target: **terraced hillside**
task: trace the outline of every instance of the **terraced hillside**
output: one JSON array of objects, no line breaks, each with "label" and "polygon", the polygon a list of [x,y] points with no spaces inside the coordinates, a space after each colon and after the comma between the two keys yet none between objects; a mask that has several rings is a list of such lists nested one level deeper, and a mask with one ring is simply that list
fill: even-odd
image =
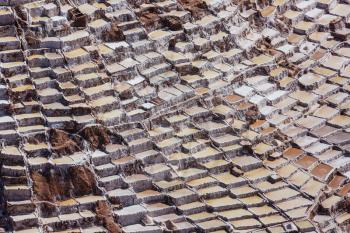
[{"label": "terraced hillside", "polygon": [[350,2],[346,0],[91,0],[0,0],[0,231],[28,233],[47,232],[120,233],[253,232],[257,233],[312,232],[350,232],[350,41]]}]

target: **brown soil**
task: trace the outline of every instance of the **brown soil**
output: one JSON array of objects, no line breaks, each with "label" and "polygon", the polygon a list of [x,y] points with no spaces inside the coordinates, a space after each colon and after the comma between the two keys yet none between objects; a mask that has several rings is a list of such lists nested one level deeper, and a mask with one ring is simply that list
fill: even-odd
[{"label": "brown soil", "polygon": [[199,19],[205,16],[206,15],[210,15],[210,13],[208,9],[206,3],[201,0],[179,0],[178,2],[183,5],[184,9],[190,11],[192,15],[195,19]]},{"label": "brown soil", "polygon": [[146,12],[142,13],[139,19],[142,24],[146,29],[147,31],[151,31],[155,30],[161,26],[159,22],[160,22],[160,18],[157,13],[151,12]]},{"label": "brown soil", "polygon": [[93,173],[85,166],[76,166],[78,167],[73,167],[69,168],[69,172],[71,181],[73,186],[73,191],[76,196],[82,196],[87,195],[93,193],[96,189],[96,184]]},{"label": "brown soil", "polygon": [[116,22],[114,22],[111,24],[111,28],[109,30],[102,34],[102,39],[107,42],[120,41],[124,40],[124,36],[122,32],[118,27]]},{"label": "brown soil", "polygon": [[35,136],[33,137],[29,137],[26,139],[27,143],[31,144],[35,144],[36,145],[41,143],[45,140],[39,137],[35,137]]},{"label": "brown soil", "polygon": [[103,226],[111,233],[121,233],[122,231],[119,225],[115,223],[113,218],[112,213],[107,202],[103,201],[98,201],[96,204],[96,208],[95,210],[98,221],[102,222]]},{"label": "brown soil", "polygon": [[70,196],[70,192],[69,191],[71,187],[69,181],[67,182],[57,171],[53,170],[49,170],[47,171],[42,173],[37,171],[34,171],[31,176],[32,176],[34,193],[35,193],[38,200],[43,201],[49,201],[53,202],[57,199],[63,199],[66,197]]},{"label": "brown soil", "polygon": [[184,27],[182,27],[182,23],[178,20],[174,18],[170,17],[166,17],[168,18],[164,18],[162,21],[163,26],[167,27],[171,30],[176,31],[176,30],[180,30]]},{"label": "brown soil", "polygon": [[54,152],[61,156],[74,154],[76,152],[81,151],[79,144],[80,143],[76,140],[71,139],[69,135],[63,131],[55,129],[51,129],[49,132],[50,140],[52,147],[53,152]]},{"label": "brown soil", "polygon": [[[38,200],[43,201],[48,201],[53,202],[67,199],[72,197],[72,195],[79,197],[93,193],[97,190],[96,185],[94,177],[91,171],[85,166],[76,166],[68,169],[68,172],[53,169],[49,169],[43,172],[36,171],[32,172],[31,177],[33,181],[33,188],[35,193]],[[73,192],[72,194],[71,189]]]},{"label": "brown soil", "polygon": [[28,44],[31,48],[35,48],[39,47],[40,43],[40,40],[34,35],[35,34],[31,32],[27,32],[25,36],[25,38]]},{"label": "brown soil", "polygon": [[26,11],[22,5],[18,5],[14,7],[14,11],[16,12],[18,18],[18,22],[22,28],[26,29],[28,25],[27,19],[28,17],[28,15]]},{"label": "brown soil", "polygon": [[71,21],[71,26],[74,27],[79,27],[84,28],[86,27],[88,23],[88,19],[87,15],[82,14],[77,8],[73,8],[69,10],[68,11],[68,16]]},{"label": "brown soil", "polygon": [[31,175],[31,177],[33,181],[33,186],[34,192],[39,200],[45,200],[52,201],[53,199],[48,181],[46,177],[41,174],[37,171],[34,171]]},{"label": "brown soil", "polygon": [[94,150],[99,148],[100,149],[104,147],[106,145],[110,143],[110,138],[109,138],[107,129],[101,126],[98,126],[97,125],[93,126],[87,127],[82,130],[81,135],[83,138],[89,142]]},{"label": "brown soil", "polygon": [[76,17],[71,24],[72,27],[81,27],[85,28],[87,25],[88,21],[88,17],[85,15],[81,15],[83,16]]}]

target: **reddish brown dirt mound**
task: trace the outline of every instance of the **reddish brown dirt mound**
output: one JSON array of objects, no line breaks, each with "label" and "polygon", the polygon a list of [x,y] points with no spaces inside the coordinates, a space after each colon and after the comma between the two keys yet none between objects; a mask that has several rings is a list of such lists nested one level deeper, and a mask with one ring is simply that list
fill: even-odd
[{"label": "reddish brown dirt mound", "polygon": [[110,143],[110,139],[109,138],[107,129],[101,126],[99,126],[95,125],[97,126],[92,126],[84,128],[81,133],[82,137],[89,142],[94,150],[98,148],[101,148]]},{"label": "reddish brown dirt mound", "polygon": [[37,171],[34,171],[32,174],[33,186],[34,192],[35,192],[38,199],[41,200],[45,200],[52,201],[53,199],[48,181],[48,179]]},{"label": "reddish brown dirt mound", "polygon": [[73,187],[73,191],[76,196],[80,196],[87,195],[93,193],[96,189],[96,184],[93,173],[87,167],[83,166],[80,166],[76,167],[71,167],[69,170],[70,179],[74,188]]},{"label": "reddish brown dirt mound", "polygon": [[81,149],[79,145],[80,143],[75,139],[73,140],[68,134],[63,131],[55,129],[51,129],[49,132],[50,137],[50,141],[52,146],[53,153],[54,152],[61,156],[74,154],[76,152],[80,151]]},{"label": "reddish brown dirt mound", "polygon": [[151,12],[143,12],[140,17],[140,21],[144,27],[145,27],[147,31],[150,31],[155,30],[160,27],[160,18],[157,13]]},{"label": "reddish brown dirt mound", "polygon": [[110,209],[108,205],[105,201],[98,201],[95,210],[97,219],[101,222],[108,231],[108,232],[113,233],[121,233],[122,231],[118,224],[115,223]]},{"label": "reddish brown dirt mound", "polygon": [[[90,194],[95,192],[97,188],[93,175],[89,169],[85,166],[76,166],[68,169],[68,172],[53,169],[49,169],[43,172],[34,171],[31,175],[33,182],[34,193],[35,193],[38,200],[43,201],[47,201],[54,202],[58,200],[64,200],[72,197],[72,195],[77,196],[81,196]],[[73,192],[72,194],[71,189]]]},{"label": "reddish brown dirt mound", "polygon": [[210,11],[209,13],[206,3],[201,0],[179,0],[179,2],[183,5],[186,10],[190,11],[192,15],[195,19],[199,19],[206,15],[210,15]]},{"label": "reddish brown dirt mound", "polygon": [[57,200],[58,199],[63,199],[70,196],[70,192],[69,191],[71,188],[69,181],[70,180],[65,180],[65,179],[61,174],[54,170],[49,170],[42,173],[35,170],[32,174],[33,185],[34,191],[39,201],[49,201],[53,202]]}]

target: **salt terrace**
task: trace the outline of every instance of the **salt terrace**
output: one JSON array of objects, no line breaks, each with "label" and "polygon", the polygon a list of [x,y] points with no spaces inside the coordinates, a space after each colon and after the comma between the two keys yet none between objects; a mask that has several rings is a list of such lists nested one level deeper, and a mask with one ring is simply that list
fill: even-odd
[{"label": "salt terrace", "polygon": [[350,39],[350,3],[343,0],[56,0],[0,0],[0,205],[0,232],[34,233],[39,232],[118,232],[131,233],[244,232],[267,233],[298,232],[350,232]]}]

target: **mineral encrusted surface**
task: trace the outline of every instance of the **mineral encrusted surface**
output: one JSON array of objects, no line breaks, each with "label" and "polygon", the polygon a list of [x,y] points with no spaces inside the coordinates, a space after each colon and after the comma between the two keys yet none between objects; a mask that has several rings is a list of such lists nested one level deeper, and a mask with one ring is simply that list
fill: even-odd
[{"label": "mineral encrusted surface", "polygon": [[36,233],[61,232],[100,233],[132,233],[249,232],[262,233],[303,232],[350,233],[350,2],[346,0],[68,0],[0,0],[0,232]]}]

